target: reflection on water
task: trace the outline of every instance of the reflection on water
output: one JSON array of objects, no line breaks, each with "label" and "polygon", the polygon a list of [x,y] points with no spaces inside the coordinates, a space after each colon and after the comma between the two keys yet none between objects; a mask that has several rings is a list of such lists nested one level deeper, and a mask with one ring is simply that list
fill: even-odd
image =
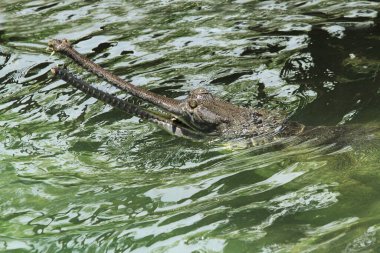
[{"label": "reflection on water", "polygon": [[[0,5],[0,69],[0,251],[27,252],[331,252],[379,252],[379,185],[380,133],[378,129],[379,110],[380,64],[378,3],[374,1],[257,1],[241,0],[219,3],[211,1],[120,1],[116,0],[92,1],[4,1]],[[283,110],[296,120],[312,126],[326,125],[331,126],[313,135],[289,140],[279,149],[267,145],[233,150],[225,148],[225,143],[194,142],[171,136],[155,126],[97,102],[49,75],[50,67],[63,63],[100,87],[135,103],[141,102],[96,79],[59,55],[50,56],[45,50],[47,41],[53,38],[69,38],[77,49],[108,69],[140,86],[174,98],[183,98],[191,88],[205,87],[217,95],[240,105]],[[350,125],[350,131],[333,131],[335,125]]]}]

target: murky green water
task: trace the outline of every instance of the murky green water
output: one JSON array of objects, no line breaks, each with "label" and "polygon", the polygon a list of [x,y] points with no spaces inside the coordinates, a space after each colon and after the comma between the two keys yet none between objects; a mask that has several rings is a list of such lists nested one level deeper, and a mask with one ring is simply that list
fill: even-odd
[{"label": "murky green water", "polygon": [[[295,1],[124,1],[116,0],[94,1],[19,1],[1,0],[0,8],[0,251],[11,252],[380,252],[380,130],[376,130],[380,117],[380,21],[377,16],[380,4],[375,1],[329,1],[317,0]],[[309,125],[353,125],[348,132],[323,144],[311,140],[279,150],[256,148],[229,151],[218,143],[196,142],[171,136],[157,127],[98,102],[49,75],[50,67],[63,63],[86,79],[135,103],[141,102],[100,81],[59,55],[50,56],[44,49],[51,38],[67,38],[74,42],[75,48],[100,64],[137,85],[174,98],[183,98],[191,88],[205,87],[217,95],[240,105],[284,110],[297,120]]]}]

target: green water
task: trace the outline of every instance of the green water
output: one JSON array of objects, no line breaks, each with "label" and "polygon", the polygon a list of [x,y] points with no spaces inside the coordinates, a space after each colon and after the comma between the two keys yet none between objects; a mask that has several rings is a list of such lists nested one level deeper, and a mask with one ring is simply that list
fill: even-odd
[{"label": "green water", "polygon": [[[374,1],[252,1],[246,0],[224,1],[127,1],[113,0],[95,1],[1,0],[0,5],[0,252],[11,252],[380,252],[380,132],[377,128],[380,118],[380,21],[377,15],[380,5]],[[64,63],[73,71],[102,88],[134,103],[145,104],[87,73],[60,55],[51,56],[45,51],[48,41],[53,38],[69,38],[77,50],[120,76],[155,92],[179,99],[184,98],[189,90],[202,86],[221,97],[239,105],[282,110],[306,125],[353,125],[346,134],[330,138],[326,144],[311,140],[282,149],[265,149],[261,147],[230,150],[220,143],[196,142],[175,137],[151,124],[112,108],[84,95],[63,82],[51,77],[49,68]]]}]

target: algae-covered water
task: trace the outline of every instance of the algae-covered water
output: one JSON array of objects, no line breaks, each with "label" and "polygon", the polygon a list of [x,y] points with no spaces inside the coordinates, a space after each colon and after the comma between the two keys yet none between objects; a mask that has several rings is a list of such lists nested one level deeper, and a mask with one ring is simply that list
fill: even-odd
[{"label": "algae-covered water", "polygon": [[[0,252],[380,252],[380,129],[380,21],[378,14],[380,4],[376,1],[333,1],[315,0],[271,1],[240,0],[222,1],[129,1],[113,0],[95,1],[1,0],[0,5]],[[50,55],[46,50],[47,42],[54,38],[66,38],[72,41],[76,49],[109,70],[139,86],[170,97],[183,99],[192,88],[205,87],[220,97],[243,106],[285,111],[293,119],[310,126],[347,127],[339,136],[328,136],[330,131],[282,149],[255,147],[229,150],[223,142],[196,142],[172,136],[156,126],[124,113],[85,95],[50,75],[50,67],[62,64],[102,89],[144,107],[148,105],[96,78],[58,54]],[[329,142],[320,142],[319,138],[328,138]]]}]

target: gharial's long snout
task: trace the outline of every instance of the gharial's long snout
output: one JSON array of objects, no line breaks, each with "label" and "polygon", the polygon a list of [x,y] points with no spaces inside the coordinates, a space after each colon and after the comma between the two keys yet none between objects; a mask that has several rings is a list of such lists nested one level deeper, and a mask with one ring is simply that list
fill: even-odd
[{"label": "gharial's long snout", "polygon": [[51,71],[53,75],[58,77],[80,90],[86,94],[123,111],[136,116],[140,118],[154,123],[160,126],[166,130],[170,133],[180,137],[195,139],[199,139],[205,136],[201,133],[192,129],[180,122],[154,113],[143,109],[136,105],[127,102],[113,95],[100,90],[92,86],[83,80],[77,77],[70,73],[65,69],[57,67],[53,67]]},{"label": "gharial's long snout", "polygon": [[62,53],[66,55],[72,59],[78,64],[89,71],[104,79],[115,86],[132,94],[132,95],[142,99],[145,101],[157,106],[166,111],[178,116],[183,116],[184,114],[180,106],[181,101],[163,96],[157,94],[144,89],[138,87],[124,80],[103,68],[86,57],[77,52],[72,46],[70,42],[66,39],[60,40],[54,39],[50,41],[49,40],[48,45],[51,50]]}]

